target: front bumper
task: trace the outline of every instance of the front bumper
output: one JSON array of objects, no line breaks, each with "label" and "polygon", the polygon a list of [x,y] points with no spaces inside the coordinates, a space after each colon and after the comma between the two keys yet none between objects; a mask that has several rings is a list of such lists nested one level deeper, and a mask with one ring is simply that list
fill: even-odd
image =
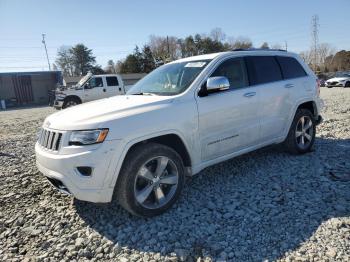
[{"label": "front bumper", "polygon": [[[105,184],[106,178],[114,175],[115,167],[112,160],[115,156],[115,150],[118,148],[119,140],[112,140],[110,141],[105,141],[100,144],[88,146],[73,147],[69,150],[65,149],[65,154],[59,154],[59,152],[53,152],[44,148],[37,143],[35,144],[36,159],[37,166],[40,172],[49,179],[50,183],[61,192],[71,194],[78,199],[91,202],[110,202],[113,194],[113,187]],[[92,172],[90,176],[87,176],[80,173],[76,167],[92,167]]]},{"label": "front bumper", "polygon": [[345,83],[344,81],[344,83],[338,82],[329,82],[327,83],[326,81],[325,86],[328,87],[344,87]]},{"label": "front bumper", "polygon": [[323,117],[321,115],[317,115],[319,116],[315,119],[316,121],[316,125],[318,125],[322,123],[323,121]]},{"label": "front bumper", "polygon": [[62,100],[55,100],[53,106],[54,107],[58,109],[61,109],[63,105],[64,101]]}]

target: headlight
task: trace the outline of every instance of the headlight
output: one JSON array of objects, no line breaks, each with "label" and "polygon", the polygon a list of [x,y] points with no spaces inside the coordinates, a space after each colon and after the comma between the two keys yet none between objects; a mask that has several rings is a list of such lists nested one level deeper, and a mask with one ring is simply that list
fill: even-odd
[{"label": "headlight", "polygon": [[64,94],[56,94],[55,98],[57,99],[55,100],[65,100],[63,99],[67,96]]},{"label": "headlight", "polygon": [[98,129],[96,130],[90,130],[74,131],[71,133],[69,141],[69,145],[89,145],[98,143],[102,143],[105,139],[107,135],[109,130],[107,129]]}]

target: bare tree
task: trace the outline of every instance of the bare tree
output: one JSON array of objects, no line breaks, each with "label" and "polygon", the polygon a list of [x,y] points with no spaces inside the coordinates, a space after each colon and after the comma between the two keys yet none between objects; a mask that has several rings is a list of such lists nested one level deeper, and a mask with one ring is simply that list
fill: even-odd
[{"label": "bare tree", "polygon": [[233,49],[244,49],[251,48],[253,46],[252,42],[249,38],[240,36],[242,37],[240,37],[235,38],[231,37],[228,39],[228,43],[231,47]]},{"label": "bare tree", "polygon": [[220,42],[224,41],[226,39],[226,35],[222,30],[221,28],[217,27],[213,29],[212,29],[210,33],[210,37],[215,41]]},{"label": "bare tree", "polygon": [[279,50],[277,49],[281,50],[285,48],[281,47],[283,46],[277,43],[271,46],[272,49],[276,49]]},{"label": "bare tree", "polygon": [[302,59],[303,59],[306,64],[311,65],[313,61],[313,52],[311,51],[304,51],[299,54]]},{"label": "bare tree", "polygon": [[324,65],[326,60],[326,56],[327,57],[331,55],[334,55],[336,51],[334,47],[327,43],[320,43],[318,47],[318,56],[319,60],[318,62],[320,65]]},{"label": "bare tree", "polygon": [[157,61],[160,61],[165,62],[169,60],[174,60],[180,57],[179,53],[178,40],[177,38],[173,36],[164,37],[152,35],[151,34],[150,39],[148,44],[153,54]]},{"label": "bare tree", "polygon": [[115,64],[113,60],[108,60],[107,64],[107,68],[106,66],[105,71],[109,73],[114,74],[116,73],[116,68]]},{"label": "bare tree", "polygon": [[73,76],[74,74],[73,55],[72,57],[71,47],[69,46],[62,46],[58,49],[56,63],[59,69],[60,68],[62,71],[63,75],[68,76]]}]

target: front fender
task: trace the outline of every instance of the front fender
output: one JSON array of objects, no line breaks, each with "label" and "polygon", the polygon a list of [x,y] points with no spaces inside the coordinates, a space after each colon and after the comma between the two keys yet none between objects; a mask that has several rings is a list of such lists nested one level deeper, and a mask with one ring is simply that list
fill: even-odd
[{"label": "front fender", "polygon": [[165,135],[177,135],[182,141],[186,148],[187,152],[189,152],[190,158],[192,158],[189,148],[189,142],[186,140],[184,135],[178,130],[165,130],[158,132],[149,134],[139,137],[133,139],[127,142],[122,140],[120,144],[120,149],[116,150],[116,151],[112,157],[112,159],[115,159],[114,164],[114,166],[111,166],[111,169],[114,169],[114,172],[110,172],[109,176],[105,178],[104,185],[105,187],[109,187],[114,188],[116,184],[121,168],[127,154],[132,146],[140,142],[150,139]]}]

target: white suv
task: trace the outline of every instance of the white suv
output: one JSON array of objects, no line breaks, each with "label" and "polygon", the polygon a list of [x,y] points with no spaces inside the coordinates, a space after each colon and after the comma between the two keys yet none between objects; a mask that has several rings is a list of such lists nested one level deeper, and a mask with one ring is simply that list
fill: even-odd
[{"label": "white suv", "polygon": [[133,214],[141,216],[151,216],[159,214],[168,209],[178,198],[183,187],[186,175],[195,175],[206,167],[271,144],[283,143],[288,151],[296,154],[308,152],[314,144],[316,126],[322,119],[319,112],[322,104],[319,94],[319,86],[315,75],[296,54],[273,50],[248,50],[226,52],[192,57],[178,60],[159,67],[140,81],[124,96],[116,96],[80,105],[50,115],[44,122],[35,147],[38,168],[58,190],[74,195],[77,199],[94,202],[105,202],[116,201]]}]

